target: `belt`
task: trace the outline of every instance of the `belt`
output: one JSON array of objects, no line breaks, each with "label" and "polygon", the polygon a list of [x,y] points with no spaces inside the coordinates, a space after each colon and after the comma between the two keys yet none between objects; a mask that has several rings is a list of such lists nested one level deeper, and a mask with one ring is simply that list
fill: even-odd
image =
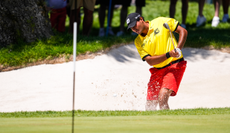
[{"label": "belt", "polygon": [[156,69],[161,69],[172,65],[173,64],[183,61],[184,61],[184,58],[180,58],[182,59],[179,59],[169,63],[169,64],[163,67],[159,68]]}]

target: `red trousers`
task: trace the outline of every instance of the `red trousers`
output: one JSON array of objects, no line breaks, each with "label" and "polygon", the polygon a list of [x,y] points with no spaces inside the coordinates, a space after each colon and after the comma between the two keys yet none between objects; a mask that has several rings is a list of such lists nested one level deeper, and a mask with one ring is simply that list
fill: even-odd
[{"label": "red trousers", "polygon": [[65,32],[65,28],[66,14],[66,8],[63,8],[59,9],[52,9],[50,19],[52,28],[53,28],[60,32]]}]

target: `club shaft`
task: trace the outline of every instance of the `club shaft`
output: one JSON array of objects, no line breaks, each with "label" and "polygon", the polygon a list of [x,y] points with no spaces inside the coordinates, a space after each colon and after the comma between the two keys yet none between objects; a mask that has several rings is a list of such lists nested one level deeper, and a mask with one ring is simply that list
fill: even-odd
[{"label": "club shaft", "polygon": [[170,29],[169,30],[170,34],[173,45],[175,52],[177,52],[173,41],[172,33]]}]

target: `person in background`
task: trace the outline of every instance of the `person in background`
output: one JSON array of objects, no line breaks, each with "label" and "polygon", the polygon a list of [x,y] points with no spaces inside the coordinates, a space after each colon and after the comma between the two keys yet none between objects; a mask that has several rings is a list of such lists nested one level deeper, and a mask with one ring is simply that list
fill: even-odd
[{"label": "person in background", "polygon": [[65,28],[66,14],[66,9],[67,1],[65,0],[46,0],[47,4],[47,8],[48,7],[50,11],[51,9],[50,18],[52,28],[56,29],[59,32],[65,32]]},{"label": "person in background", "polygon": [[81,21],[80,13],[80,9],[82,6],[84,11],[83,28],[83,35],[87,36],[91,33],[90,32],[92,26],[93,20],[93,13],[96,0],[70,0],[71,11],[70,12],[70,18],[69,33],[73,34],[73,24],[75,21],[76,19],[77,25],[77,29],[79,34],[79,29]]},{"label": "person in background", "polygon": [[220,2],[220,0],[213,0],[213,1],[215,12],[214,16],[212,20],[212,27],[217,27],[220,21],[219,18]]},{"label": "person in background", "polygon": [[67,0],[66,13],[69,18],[70,16],[70,5],[69,0]]},{"label": "person in background", "polygon": [[228,12],[229,4],[229,0],[222,0],[222,2],[224,14],[222,21],[223,23],[224,21],[224,23],[228,21],[229,17]]},{"label": "person in background", "polygon": [[[160,109],[169,109],[168,100],[170,96],[175,96],[179,88],[183,75],[185,71],[187,62],[184,59],[180,49],[182,49],[186,41],[187,37],[187,30],[180,26],[178,21],[172,18],[159,17],[154,19],[150,21],[145,21],[143,16],[137,13],[132,13],[128,15],[128,16],[126,21],[129,29],[138,34],[134,42],[138,52],[142,60],[147,62],[150,66],[154,66],[149,69],[151,76],[148,84],[147,95],[146,110],[156,110],[157,105],[159,104]],[[174,31],[179,34],[179,38],[178,43],[174,35],[171,37],[168,29],[163,26],[166,22],[171,31]],[[174,42],[173,44],[172,39]]]},{"label": "person in background", "polygon": [[[109,4],[110,0],[98,0],[97,3],[101,5],[100,6],[98,13],[99,13],[99,22],[100,26],[99,33],[99,37],[105,36],[105,32],[106,33],[104,28],[104,24],[106,16],[109,16],[107,15],[106,14],[106,9],[108,9],[108,14],[109,12]],[[113,33],[111,25],[112,21],[114,8],[115,4],[115,0],[112,0],[110,15],[109,25],[108,34],[110,35],[114,35],[114,31]]]},{"label": "person in background", "polygon": [[[188,11],[188,0],[181,0],[182,4],[182,10],[181,8],[182,18],[182,22],[181,26],[186,29],[186,25],[185,22],[186,24],[186,19]],[[170,17],[170,18],[174,18],[176,9],[175,10],[176,4],[178,0],[170,0],[170,6],[169,10],[170,14],[169,13]]]},{"label": "person in background", "polygon": [[196,27],[200,27],[202,25],[206,22],[206,19],[203,14],[203,9],[205,2],[205,0],[198,0],[198,9],[199,7],[198,12],[198,16],[196,22]]},{"label": "person in background", "polygon": [[[125,22],[128,12],[128,7],[130,6],[131,2],[131,0],[121,0],[120,3],[122,4],[122,8],[120,14],[120,30],[121,31],[117,32],[117,36],[121,36],[124,35],[124,26]],[[142,7],[146,6],[145,5],[145,0],[135,0],[136,12],[137,13],[141,14],[142,16]]]},{"label": "person in background", "polygon": [[[212,27],[217,27],[220,22],[219,15],[220,4],[220,0],[213,0],[213,1],[215,12],[214,16],[212,20]],[[196,26],[198,27],[202,25],[206,22],[206,19],[203,14],[203,10],[205,2],[205,0],[199,0],[199,14],[197,18]],[[229,18],[228,13],[229,0],[223,0],[223,5],[224,15],[222,21],[223,22],[227,22]]]}]

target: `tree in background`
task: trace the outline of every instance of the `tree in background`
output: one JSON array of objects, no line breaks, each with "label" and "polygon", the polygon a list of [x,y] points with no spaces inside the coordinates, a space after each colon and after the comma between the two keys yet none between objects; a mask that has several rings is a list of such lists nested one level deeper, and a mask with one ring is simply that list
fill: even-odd
[{"label": "tree in background", "polygon": [[47,10],[46,9],[44,0],[1,0],[0,3],[0,47],[4,47],[10,44],[16,44],[19,40],[26,42],[32,42],[38,39],[49,38],[52,34],[52,30]]}]

